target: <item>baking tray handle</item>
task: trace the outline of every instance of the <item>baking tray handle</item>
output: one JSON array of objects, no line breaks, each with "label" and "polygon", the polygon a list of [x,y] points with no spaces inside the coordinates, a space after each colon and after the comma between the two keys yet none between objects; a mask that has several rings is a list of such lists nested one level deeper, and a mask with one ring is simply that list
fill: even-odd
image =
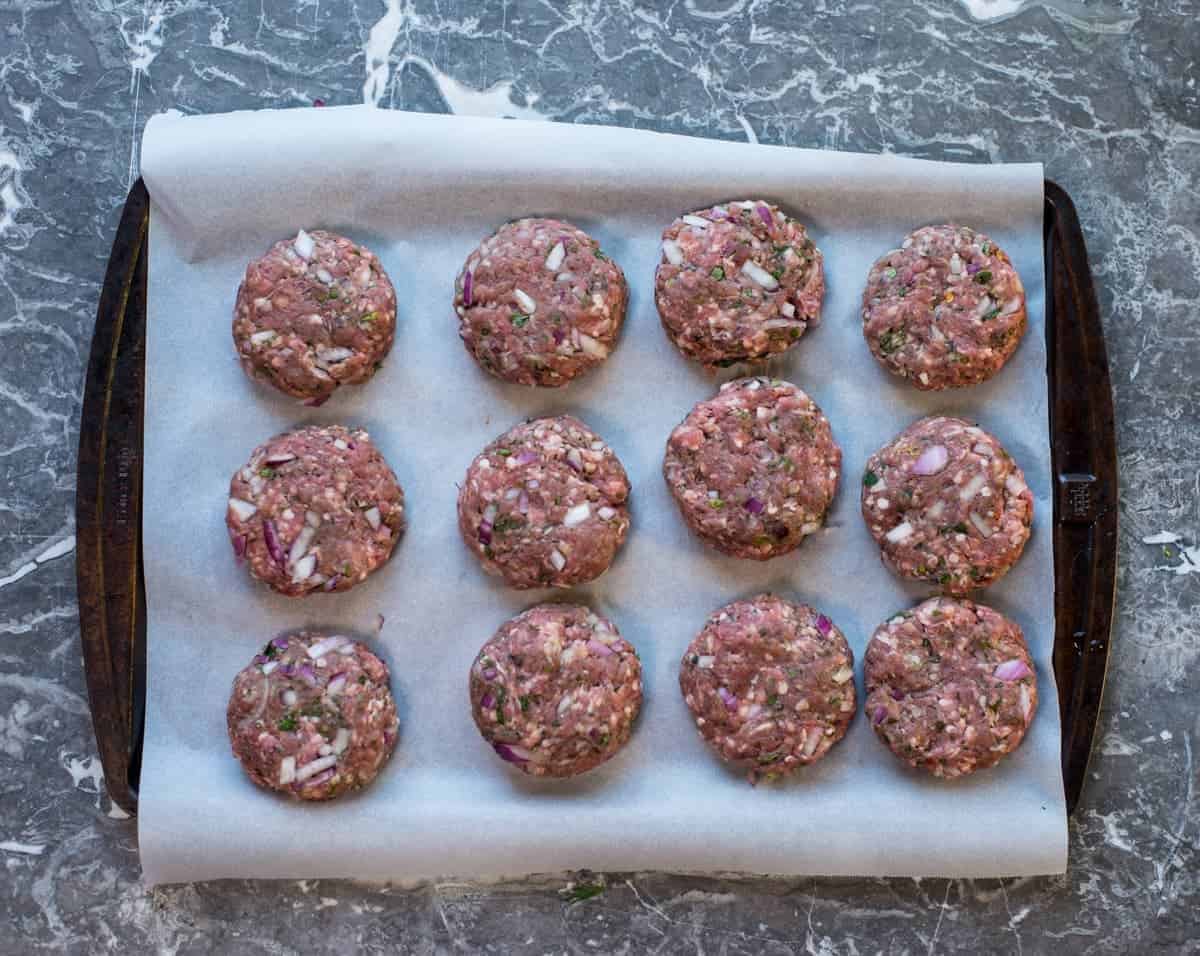
[{"label": "baking tray handle", "polygon": [[127,812],[135,812],[141,755],[145,682],[145,592],[141,563],[141,503],[149,197],[140,178],[129,192],[112,249],[98,307],[83,395],[76,492],[77,580],[83,660],[95,734],[109,796]]},{"label": "baking tray handle", "polygon": [[1046,180],[1044,226],[1047,303],[1047,339],[1053,484],[1056,628],[1054,658],[1062,725],[1062,762],[1067,811],[1073,814],[1082,792],[1100,711],[1106,674],[1116,578],[1118,507],[1117,451],[1113,402],[1104,337],[1083,235],[1073,203],[1063,188]]}]

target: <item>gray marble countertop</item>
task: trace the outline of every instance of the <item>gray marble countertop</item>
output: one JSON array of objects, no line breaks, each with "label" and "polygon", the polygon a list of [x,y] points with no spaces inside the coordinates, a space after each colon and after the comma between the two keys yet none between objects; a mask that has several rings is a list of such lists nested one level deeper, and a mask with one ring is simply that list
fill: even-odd
[{"label": "gray marble countertop", "polygon": [[[208,0],[0,0],[0,491],[0,862],[0,952],[305,953],[309,952],[754,953],[1200,953],[1200,857],[1194,750],[1200,743],[1200,396],[1193,373],[1200,358],[1200,31],[1195,0],[1156,3],[999,0],[794,4],[753,0],[610,1],[310,0],[248,4]],[[444,883],[408,890],[344,882],[218,883],[147,890],[140,884],[135,826],[104,794],[81,674],[73,563],[74,465],[82,376],[101,278],[147,116],[170,107],[188,112],[366,102],[384,107],[618,124],[734,139],[983,162],[1037,160],[1075,197],[1087,234],[1106,326],[1117,402],[1122,486],[1119,603],[1102,725],[1082,805],[1070,827],[1070,872],[1062,878],[1007,880],[727,880],[644,874],[575,874],[496,886]]]}]

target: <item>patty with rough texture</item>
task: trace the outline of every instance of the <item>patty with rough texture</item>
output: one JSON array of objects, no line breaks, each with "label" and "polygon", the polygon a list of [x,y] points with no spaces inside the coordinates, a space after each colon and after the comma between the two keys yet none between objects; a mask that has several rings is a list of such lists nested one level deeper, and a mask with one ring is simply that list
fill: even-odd
[{"label": "patty with rough texture", "polygon": [[963,419],[935,416],[916,422],[868,459],[862,483],[862,513],[872,535],[881,548],[883,560],[899,576],[936,584],[949,593],[962,594],[990,585],[1007,573],[1020,557],[1031,532],[1034,499],[1021,470],[993,435]]},{"label": "patty with rough texture", "polygon": [[958,777],[992,766],[1020,745],[1037,709],[1037,677],[1020,626],[991,608],[962,599],[935,597],[880,624],[869,642],[865,657],[866,712],[877,735],[903,762],[939,777]]},{"label": "patty with rough texture", "polygon": [[1028,325],[1023,285],[1007,254],[985,235],[963,226],[942,225],[919,228],[905,238],[901,248],[885,254],[872,265],[863,297],[863,333],[874,356],[886,368],[924,390],[937,390],[981,383],[996,374],[1014,353]]},{"label": "patty with rough texture", "polygon": [[736,601],[714,612],[682,657],[679,676],[680,688],[701,736],[726,761],[748,771],[750,782],[785,775],[822,758],[845,734],[857,708],[852,651],[840,630],[824,615],[810,607],[764,593],[752,599]]},{"label": "patty with rough texture", "polygon": [[583,773],[610,759],[629,739],[642,702],[641,665],[635,650],[607,619],[582,606],[542,603],[506,622],[480,651],[470,671],[469,691],[472,714],[480,733],[500,757],[528,775],[562,778]]},{"label": "patty with rough texture", "polygon": [[752,200],[715,205],[680,217],[664,231],[661,246],[662,258],[655,275],[655,300],[665,332],[680,351],[710,369],[766,358],[791,348],[809,328],[819,323],[824,290],[823,257],[800,223],[766,201]]},{"label": "patty with rough texture", "polygon": [[393,345],[396,318],[396,296],[378,258],[368,249],[332,232],[300,230],[294,238],[277,242],[266,254],[250,263],[238,291],[233,318],[233,338],[239,359],[247,374],[311,405],[321,405],[342,384],[363,384],[371,378]]},{"label": "patty with rough texture", "polygon": [[663,474],[688,526],[708,544],[735,557],[765,560],[795,550],[805,537],[819,530],[835,495],[840,473],[841,451],[822,412],[804,392],[786,381],[757,377],[736,380],[723,385],[714,398],[697,404],[668,438]]},{"label": "patty with rough texture", "polygon": [[467,350],[484,370],[501,379],[519,384],[556,387],[564,385],[602,362],[614,347],[625,316],[628,294],[624,272],[600,250],[598,242],[576,227],[560,220],[528,218],[506,223],[469,256],[456,281],[454,305],[459,321],[459,334]]},{"label": "patty with rough texture", "polygon": [[235,679],[227,711],[227,725],[233,752],[254,784],[304,800],[325,800],[363,787],[373,781],[395,746],[399,725],[386,665],[362,644],[342,636],[305,631],[273,639]]},{"label": "patty with rough texture", "polygon": [[404,494],[394,474],[364,430],[333,426],[308,426],[276,436],[254,450],[247,464],[236,472],[231,480],[225,519],[236,559],[245,563],[251,575],[283,595],[298,596],[320,591],[345,591],[364,580],[389,558],[405,527]]},{"label": "patty with rough texture", "polygon": [[624,469],[613,450],[583,423],[569,414],[521,423],[489,443],[470,465],[458,495],[458,521],[463,540],[489,574],[497,575],[513,588],[569,587],[595,579],[609,568],[626,537],[630,523],[628,504],[630,485]]}]

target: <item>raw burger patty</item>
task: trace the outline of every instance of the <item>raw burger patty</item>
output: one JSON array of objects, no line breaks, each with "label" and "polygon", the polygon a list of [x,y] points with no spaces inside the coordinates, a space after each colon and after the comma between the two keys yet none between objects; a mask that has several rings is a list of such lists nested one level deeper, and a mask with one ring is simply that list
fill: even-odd
[{"label": "raw burger patty", "polygon": [[388,559],[405,526],[403,493],[393,472],[364,431],[337,426],[312,426],[281,434],[255,449],[248,462],[231,480],[226,520],[236,558],[245,561],[251,575],[283,594],[295,596],[317,591],[346,591],[362,581]]},{"label": "raw burger patty", "polygon": [[346,637],[302,632],[273,639],[235,679],[226,715],[232,749],[253,783],[304,800],[326,800],[371,783],[391,753],[397,739],[398,721],[386,665],[365,646]]},{"label": "raw burger patty", "polygon": [[938,584],[948,593],[963,594],[997,581],[1017,562],[1030,535],[1034,499],[1020,468],[993,436],[966,421],[947,417],[929,417],[916,422],[869,459],[863,476],[862,513],[870,531],[881,548],[884,562],[902,577]]},{"label": "raw burger patty", "polygon": [[746,378],[726,383],[714,398],[696,405],[668,439],[663,474],[687,524],[709,545],[736,557],[764,560],[793,551],[805,537],[818,530],[833,499],[840,474],[841,453],[825,416],[805,393],[790,383],[768,378]]},{"label": "raw burger patty", "polygon": [[610,447],[577,418],[567,415],[519,424],[490,443],[471,463],[458,495],[459,528],[466,546],[479,557],[485,571],[501,577],[513,588],[570,587],[596,578],[609,568],[630,527],[627,503],[631,488],[624,468]]},{"label": "raw burger patty", "polygon": [[376,255],[346,238],[329,232],[301,230],[295,238],[279,241],[262,257],[251,262],[237,293],[232,336],[245,373],[309,404],[320,405],[342,384],[360,384],[369,380],[392,346],[396,316],[395,292]]},{"label": "raw burger patty", "polygon": [[527,218],[505,224],[469,256],[456,282],[454,306],[459,319],[459,333],[468,351],[484,369],[502,380],[526,385],[561,386],[602,362],[613,348],[625,316],[628,294],[622,270],[602,253],[597,242],[577,227],[559,220]]},{"label": "raw burger patty", "polygon": [[905,239],[901,248],[883,255],[871,268],[863,298],[863,331],[873,355],[890,371],[908,379],[919,389],[936,390],[979,383],[995,375],[1014,353],[1025,330],[1027,319],[1023,286],[1007,255],[986,236],[963,226],[943,225],[919,228]]},{"label": "raw burger patty", "polygon": [[940,777],[958,777],[990,766],[1018,747],[1030,725],[1037,706],[1037,677],[1020,627],[991,608],[962,599],[935,597],[891,618],[876,630],[865,653],[866,712],[878,736],[902,761]]},{"label": "raw burger patty", "polygon": [[808,328],[819,323],[824,287],[822,256],[800,223],[765,201],[751,200],[705,208],[675,220],[663,233],[662,258],[655,276],[655,299],[662,323],[671,340],[685,356],[712,368],[770,356],[792,347]]},{"label": "raw burger patty", "polygon": [[853,655],[843,635],[829,619],[812,608],[766,594],[732,603],[714,612],[682,657],[679,677],[681,690],[701,735],[724,760],[748,770],[751,781],[788,774],[821,758],[844,736],[857,708],[853,672]]},{"label": "raw burger patty", "polygon": [[502,758],[531,776],[569,777],[585,772],[608,760],[628,741],[642,702],[641,664],[633,647],[623,639],[610,621],[582,606],[542,603],[507,621],[480,651],[471,669],[469,690],[473,716],[480,733]]}]

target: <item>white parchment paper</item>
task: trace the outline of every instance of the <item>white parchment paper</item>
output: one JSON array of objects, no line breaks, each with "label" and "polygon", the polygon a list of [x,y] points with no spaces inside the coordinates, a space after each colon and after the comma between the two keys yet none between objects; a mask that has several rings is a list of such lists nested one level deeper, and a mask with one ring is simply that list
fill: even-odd
[{"label": "white parchment paper", "polygon": [[[484,878],[577,868],[846,875],[993,876],[1061,872],[1067,859],[1057,697],[1051,667],[1053,623],[1040,165],[979,166],[719,142],[622,129],[422,115],[354,108],[154,117],[145,133],[142,170],[152,196],[143,547],[149,605],[149,694],[139,822],[141,857],[147,883],[230,877]],[[713,608],[767,588],[820,607],[845,631],[858,661],[876,624],[929,592],[904,585],[885,569],[859,515],[859,476],[868,455],[914,419],[936,411],[969,416],[997,435],[1024,468],[1036,498],[1034,534],[1020,563],[985,599],[1022,624],[1038,667],[1041,706],[1024,745],[996,769],[948,783],[906,769],[877,741],[861,712],[832,754],[787,783],[752,787],[717,762],[696,734],[677,687],[678,659]],[[798,384],[825,410],[844,453],[844,476],[827,528],[791,555],[763,564],[720,556],[689,536],[660,477],[663,446],[671,427],[719,384],[677,353],[661,332],[651,293],[661,231],[680,211],[746,196],[769,198],[805,221],[825,255],[828,288],[822,323],[769,370]],[[233,560],[223,522],[229,477],[258,442],[307,421],[367,426],[406,489],[411,526],[389,565],[351,593],[287,600],[254,585]],[[478,646],[510,615],[551,596],[584,599],[615,621],[643,659],[647,700],[630,745],[603,768],[570,783],[529,780],[497,759],[471,724],[467,672]],[[634,484],[632,532],[613,569],[572,593],[514,592],[485,576],[458,539],[454,485],[484,443],[524,417],[570,411],[591,425],[616,448]],[[303,625],[325,625],[369,639],[390,664],[403,727],[395,756],[371,789],[327,805],[305,807],[254,788],[230,754],[223,718],[232,679],[270,635]],[[479,371],[458,341],[450,300],[456,271],[478,240],[507,219],[529,214],[565,217],[596,236],[629,277],[632,301],[620,345],[600,370],[560,391],[503,385]],[[331,227],[378,252],[399,294],[395,351],[370,385],[343,389],[321,409],[309,409],[248,381],[235,361],[229,326],[235,292],[247,261],[299,227]],[[965,222],[993,236],[1013,257],[1029,294],[1030,331],[1009,367],[986,386],[923,395],[878,368],[861,338],[858,304],[870,263],[917,225],[948,220]]]}]

